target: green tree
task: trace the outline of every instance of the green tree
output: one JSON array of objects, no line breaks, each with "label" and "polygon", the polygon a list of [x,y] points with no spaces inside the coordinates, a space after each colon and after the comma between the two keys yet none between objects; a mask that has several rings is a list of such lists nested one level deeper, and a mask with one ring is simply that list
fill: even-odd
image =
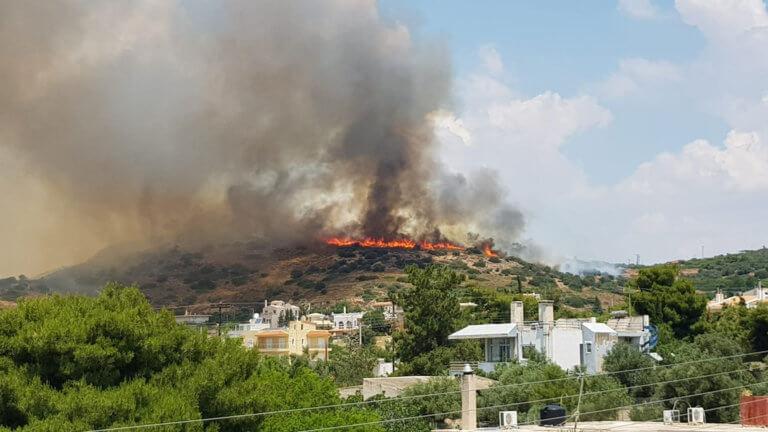
[{"label": "green tree", "polygon": [[603,368],[605,372],[613,373],[615,378],[619,380],[625,387],[645,386],[632,389],[631,394],[637,398],[646,398],[653,394],[653,386],[646,386],[644,385],[652,383],[652,375],[648,372],[654,365],[654,361],[647,355],[639,351],[635,346],[625,343],[619,343],[613,347],[609,353],[604,357],[603,364]]},{"label": "green tree", "polygon": [[335,346],[331,352],[328,364],[330,374],[334,379],[337,386],[344,387],[359,385],[363,384],[363,379],[373,376],[373,371],[377,364],[377,358],[372,349],[355,345],[347,348],[339,346]]},{"label": "green tree", "polygon": [[459,315],[459,304],[456,290],[465,277],[444,266],[431,265],[423,269],[411,265],[406,270],[410,286],[403,289],[398,294],[398,299],[405,312],[405,331],[396,334],[396,344],[400,358],[407,362],[447,344],[449,335],[455,330],[456,319]]},{"label": "green tree", "polygon": [[[726,339],[714,334],[696,336],[694,343],[679,343],[665,351],[664,358],[673,358],[677,365],[658,369],[653,378],[657,384],[653,399],[658,400],[669,400],[662,405],[670,409],[677,399],[691,406],[700,406],[706,409],[728,406],[732,408],[713,410],[707,413],[707,421],[720,422],[728,422],[738,419],[738,402],[743,386],[756,382],[754,375],[748,370],[740,357],[723,359],[724,356],[733,356],[744,352],[738,342]],[[700,361],[709,359],[712,361]]]},{"label": "green tree", "polygon": [[671,265],[663,265],[640,270],[636,278],[630,282],[630,286],[639,290],[632,298],[632,305],[638,313],[649,315],[651,322],[660,325],[666,325],[670,327],[676,337],[681,338],[690,335],[693,327],[705,311],[707,300],[706,296],[696,293],[692,281],[678,277],[678,267]]},{"label": "green tree", "polygon": [[[580,390],[580,376],[575,372],[568,373],[556,365],[545,361],[530,361],[525,365],[511,363],[499,367],[491,376],[499,381],[481,394],[482,406],[495,408],[483,409],[478,417],[488,421],[493,421],[498,418],[498,412],[505,410],[518,410],[520,422],[533,422],[538,420],[539,411],[545,404],[558,403],[566,407],[569,412],[574,412],[578,405],[578,397]],[[620,408],[631,404],[631,399],[619,381],[610,376],[584,376],[583,395],[579,411],[584,414],[579,417],[583,420],[604,420],[615,419]]]},{"label": "green tree", "polygon": [[749,310],[748,323],[749,333],[748,338],[753,351],[763,351],[768,350],[768,305],[762,304],[756,308]]},{"label": "green tree", "polygon": [[[155,311],[137,289],[110,284],[97,297],[55,296],[22,300],[17,308],[0,311],[0,428],[23,431],[76,431],[151,423],[206,418],[340,403],[334,383],[305,367],[289,365],[285,360],[260,356],[257,352],[244,349],[239,341],[210,338],[176,323],[168,311]],[[236,419],[165,427],[160,431],[283,431],[375,421],[380,418],[374,411],[348,408],[320,412],[244,417]],[[382,430],[376,426],[364,426],[355,430]]]},{"label": "green tree", "polygon": [[369,345],[372,343],[375,336],[379,336],[387,334],[391,331],[391,326],[387,321],[382,311],[378,310],[373,310],[365,313],[361,320],[362,330],[363,345]]}]

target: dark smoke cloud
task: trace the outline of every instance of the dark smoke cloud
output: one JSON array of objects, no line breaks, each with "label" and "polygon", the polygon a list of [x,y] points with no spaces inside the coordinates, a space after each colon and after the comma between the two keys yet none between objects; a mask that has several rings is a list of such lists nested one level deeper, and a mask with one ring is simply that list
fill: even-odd
[{"label": "dark smoke cloud", "polygon": [[[522,226],[522,216],[504,207],[494,178],[487,178],[468,194],[450,196],[429,186],[441,175],[434,161],[431,114],[450,105],[450,64],[443,45],[414,40],[405,27],[380,19],[375,2],[360,0],[174,2],[145,0],[131,2],[62,0],[55,2],[0,2],[0,150],[5,150],[45,189],[44,200],[55,200],[68,209],[56,223],[57,232],[88,233],[92,246],[129,241],[225,240],[244,237],[285,242],[345,231],[369,236],[426,235],[446,224],[458,232],[467,226],[488,227],[516,237]],[[65,248],[72,238],[59,233],[48,237],[50,248]],[[460,191],[467,187],[458,180],[453,182]]]}]

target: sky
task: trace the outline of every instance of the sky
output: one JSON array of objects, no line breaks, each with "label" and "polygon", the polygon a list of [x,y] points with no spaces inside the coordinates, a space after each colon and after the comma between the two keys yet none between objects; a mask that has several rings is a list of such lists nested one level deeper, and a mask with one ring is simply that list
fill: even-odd
[{"label": "sky", "polygon": [[[322,13],[326,7],[341,14],[345,24],[361,21],[374,26],[394,53],[418,53],[428,63],[447,52],[451,67],[450,96],[443,105],[443,86],[433,119],[440,169],[435,174],[458,173],[468,178],[495,178],[503,186],[504,198],[525,216],[525,228],[520,239],[552,265],[570,258],[647,264],[763,247],[768,242],[768,10],[764,0],[309,0],[297,14],[323,26]],[[46,142],[54,152],[30,152],[12,128],[0,126],[0,238],[7,247],[0,252],[0,275],[37,274],[61,266],[81,262],[112,243],[157,234],[144,229],[147,222],[165,229],[142,208],[154,204],[150,197],[170,184],[192,194],[159,201],[179,206],[166,214],[192,217],[180,209],[189,204],[193,215],[209,209],[203,205],[222,197],[223,185],[232,180],[229,164],[217,165],[219,158],[195,160],[202,166],[209,162],[217,169],[183,170],[176,153],[163,151],[196,144],[176,138],[177,127],[185,130],[182,118],[204,105],[237,98],[218,98],[219,84],[228,82],[215,73],[223,63],[216,51],[203,50],[217,37],[228,37],[229,24],[243,25],[246,33],[262,30],[250,16],[236,23],[228,23],[226,13],[207,0],[79,1],[60,4],[65,10],[75,4],[83,21],[56,18],[53,9],[20,8],[9,2],[6,10],[37,10],[45,26],[67,34],[40,53],[24,46],[42,34],[12,14],[0,13],[0,54],[15,61],[2,63],[0,74],[10,94],[40,109],[33,112],[67,133],[70,114],[87,130],[113,133],[110,115],[90,119],[67,104],[34,104],[48,96],[68,96],[73,81],[92,97],[74,98],[90,108],[105,102],[117,120],[126,117],[141,124],[117,121],[126,138],[116,157],[101,162],[145,160],[121,174],[105,168],[83,169],[59,143],[63,136]],[[115,183],[130,185],[140,199],[138,209],[125,209],[119,196],[106,200],[120,204],[112,214],[97,211],[99,202],[84,201],[70,190],[69,182],[53,182],[61,161],[54,156],[66,153],[78,178],[101,173]],[[0,120],[25,111],[0,89]],[[91,74],[114,72],[127,86],[111,86],[112,81],[88,80]],[[36,163],[35,156],[52,161],[53,174]],[[187,172],[200,173],[206,182],[185,182]],[[88,191],[110,190],[98,182],[85,182]],[[61,119],[45,110],[66,106]],[[76,140],[97,149],[99,140]],[[241,53],[232,67],[251,59]],[[18,122],[36,132],[37,122]],[[337,43],[340,55],[353,44]],[[280,52],[262,56],[268,65]],[[166,123],[152,113],[172,116]],[[176,172],[161,163],[169,158]],[[249,53],[250,45],[232,45]],[[252,3],[256,9],[273,3]],[[264,39],[277,44],[284,38]]]},{"label": "sky", "polygon": [[389,0],[379,3],[384,18],[407,25],[414,37],[432,39],[448,45],[455,73],[453,104],[437,124],[443,164],[455,171],[485,170],[496,173],[506,187],[508,199],[522,209],[527,218],[526,241],[539,245],[552,260],[575,257],[620,262],[635,261],[638,254],[642,263],[658,262],[762,247],[768,234],[768,12],[763,0],[638,0],[558,2],[541,0],[533,2],[433,0]]}]

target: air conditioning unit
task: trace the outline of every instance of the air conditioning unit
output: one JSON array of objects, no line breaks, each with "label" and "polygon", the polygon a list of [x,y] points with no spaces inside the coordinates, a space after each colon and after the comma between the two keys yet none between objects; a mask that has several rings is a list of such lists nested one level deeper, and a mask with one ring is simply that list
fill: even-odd
[{"label": "air conditioning unit", "polygon": [[663,413],[663,423],[667,425],[670,425],[674,423],[678,423],[680,420],[680,414],[679,410],[664,410]]},{"label": "air conditioning unit", "polygon": [[701,407],[692,407],[688,409],[688,424],[705,424],[705,410]]},{"label": "air conditioning unit", "polygon": [[499,424],[501,430],[506,430],[517,429],[518,426],[517,411],[500,411],[499,414]]}]

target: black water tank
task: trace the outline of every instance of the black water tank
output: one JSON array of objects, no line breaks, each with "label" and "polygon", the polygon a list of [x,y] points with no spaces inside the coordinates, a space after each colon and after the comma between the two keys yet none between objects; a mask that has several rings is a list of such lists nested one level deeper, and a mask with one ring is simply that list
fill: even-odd
[{"label": "black water tank", "polygon": [[544,406],[540,411],[540,426],[559,426],[565,424],[566,416],[566,412],[565,408],[558,404],[550,404]]}]

